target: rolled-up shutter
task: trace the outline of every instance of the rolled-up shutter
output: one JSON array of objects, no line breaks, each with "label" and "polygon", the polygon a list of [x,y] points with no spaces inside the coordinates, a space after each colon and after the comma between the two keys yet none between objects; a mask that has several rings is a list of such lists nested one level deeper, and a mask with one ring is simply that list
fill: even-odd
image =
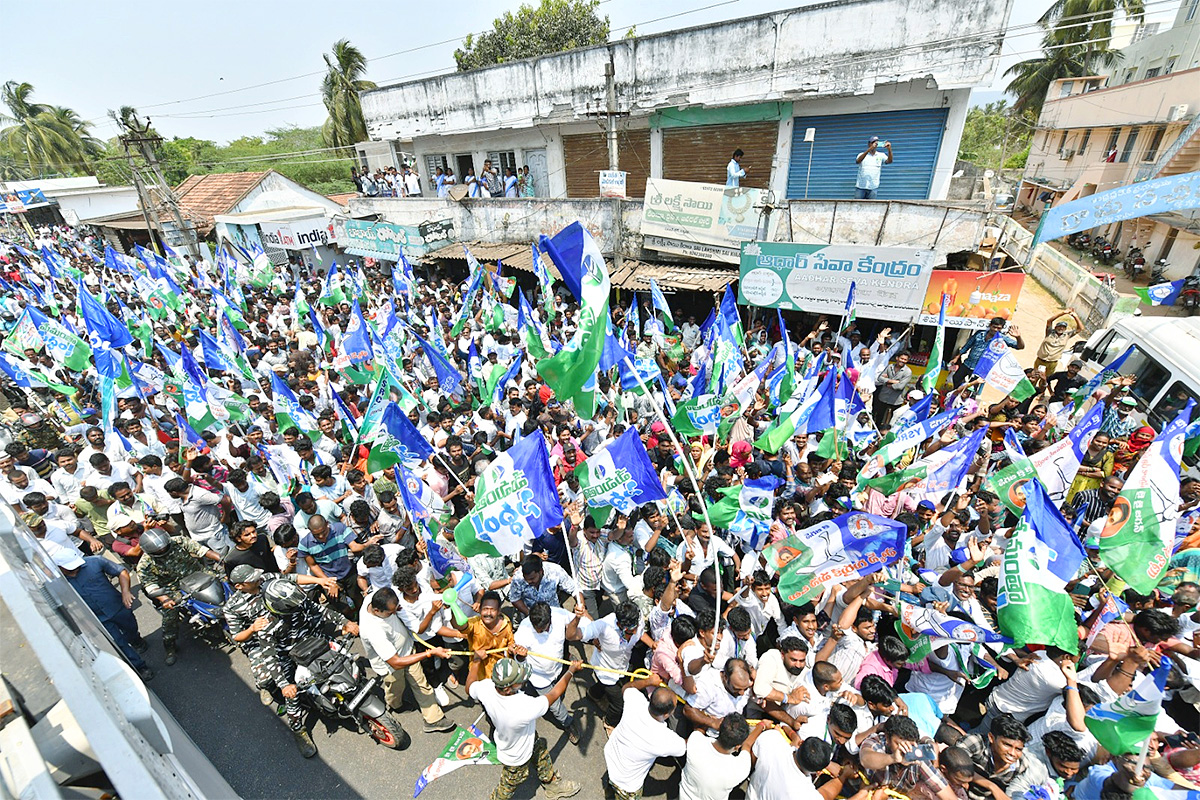
[{"label": "rolled-up shutter", "polygon": [[[599,171],[608,169],[609,165],[606,134],[601,133],[562,136],[567,192],[567,196],[573,198],[593,198],[599,196]],[[626,189],[628,196],[632,198],[643,197],[650,166],[650,133],[648,129],[618,130],[618,157],[620,169],[628,173]]]},{"label": "rolled-up shutter", "polygon": [[772,121],[667,128],[663,130],[663,178],[667,179],[725,185],[726,179],[726,167],[734,151],[741,148],[745,154],[740,162],[748,174],[740,181],[743,187],[768,188],[772,163],[777,148],[779,123]]},{"label": "rolled-up shutter", "polygon": [[[946,107],[884,112],[795,118],[787,190],[789,198],[840,199],[854,198],[858,167],[854,159],[866,149],[868,139],[873,135],[892,143],[894,162],[883,166],[877,199],[928,199],[948,114]],[[808,127],[815,128],[815,142],[811,144],[803,140]],[[812,152],[811,169],[809,174],[810,147]]]}]

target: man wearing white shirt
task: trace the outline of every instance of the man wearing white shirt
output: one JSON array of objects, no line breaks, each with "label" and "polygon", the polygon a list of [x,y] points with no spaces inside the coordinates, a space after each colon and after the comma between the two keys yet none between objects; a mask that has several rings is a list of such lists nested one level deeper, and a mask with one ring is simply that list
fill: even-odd
[{"label": "man wearing white shirt", "polygon": [[686,752],[686,742],[668,726],[667,721],[673,716],[677,703],[677,697],[670,689],[656,688],[647,700],[643,687],[654,686],[660,680],[656,675],[646,679],[631,681],[623,690],[623,710],[619,723],[612,732],[604,749],[604,754],[607,770],[604,780],[629,797],[636,797],[642,791],[646,777],[658,758],[683,756]]},{"label": "man wearing white shirt", "polygon": [[581,638],[596,645],[589,662],[594,666],[616,671],[596,671],[597,683],[589,690],[589,694],[603,694],[609,701],[604,723],[609,729],[614,727],[621,721],[623,696],[617,672],[629,670],[632,650],[646,632],[639,608],[631,602],[624,602],[618,606],[615,612],[599,619],[588,622],[581,632]]},{"label": "man wearing white shirt", "polygon": [[50,475],[50,482],[56,491],[56,495],[64,502],[73,503],[78,497],[89,468],[79,464],[75,453],[67,449],[61,449],[56,455],[56,461],[59,467]]},{"label": "man wearing white shirt", "polygon": [[397,593],[387,586],[378,589],[365,598],[359,617],[359,634],[364,650],[372,669],[383,678],[385,700],[390,709],[401,710],[405,689],[411,686],[425,722],[423,730],[427,733],[447,732],[454,729],[454,723],[446,718],[425,677],[420,662],[429,658],[449,658],[449,650],[439,647],[413,654],[413,637],[396,613],[399,605]]},{"label": "man wearing white shirt", "polygon": [[259,526],[265,526],[272,515],[260,505],[261,494],[258,488],[252,483],[244,470],[238,469],[230,472],[225,487],[225,491],[231,502],[239,520],[253,522]]},{"label": "man wearing white shirt", "polygon": [[158,455],[147,455],[139,459],[138,465],[142,471],[142,489],[150,497],[152,505],[161,513],[178,514],[182,512],[182,504],[165,490],[165,484],[171,479],[175,477],[173,473],[163,475],[163,461]]},{"label": "man wearing white shirt", "polygon": [[83,481],[84,485],[93,486],[99,490],[106,491],[113,483],[124,482],[135,488],[140,488],[140,475],[128,464],[122,461],[111,461],[108,456],[103,453],[94,453],[90,458],[91,471]]},{"label": "man wearing white shirt", "polygon": [[813,784],[812,777],[828,767],[832,756],[832,746],[820,738],[812,737],[805,739],[798,748],[794,748],[786,737],[767,735],[757,739],[751,751],[754,761],[754,767],[748,787],[747,800],[821,800],[821,796]]},{"label": "man wearing white shirt", "polygon": [[741,179],[745,177],[746,173],[745,168],[741,166],[740,161],[745,153],[739,148],[734,151],[731,159],[727,165],[727,175],[726,188],[739,188]]},{"label": "man wearing white shirt", "polygon": [[[520,623],[514,635],[514,642],[528,652],[523,661],[531,668],[528,684],[539,696],[547,695],[559,678],[562,668],[561,664],[533,654],[540,654],[561,658],[566,642],[580,640],[579,628],[584,615],[583,605],[577,605],[573,614],[561,608],[553,608],[545,602],[537,602],[530,608],[528,616]],[[572,744],[579,745],[580,733],[563,701],[559,698],[549,706],[549,713],[559,727],[566,731]]]}]

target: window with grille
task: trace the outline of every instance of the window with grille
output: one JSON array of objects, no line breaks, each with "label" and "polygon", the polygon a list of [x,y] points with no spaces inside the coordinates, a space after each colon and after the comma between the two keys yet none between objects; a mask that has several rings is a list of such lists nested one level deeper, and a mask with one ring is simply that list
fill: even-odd
[{"label": "window with grille", "polygon": [[1158,77],[1161,73],[1162,69],[1160,67],[1147,68],[1144,78],[1147,79]]},{"label": "window with grille", "polygon": [[1068,97],[1071,93],[1074,85],[1074,81],[1065,81],[1061,84],[1060,91],[1060,97]]},{"label": "window with grille", "polygon": [[1172,56],[1167,60],[1164,72],[1164,74],[1172,74],[1174,71],[1178,61],[1179,56]]},{"label": "window with grille", "polygon": [[515,155],[515,151],[509,151],[489,152],[487,156],[502,179],[504,175],[505,169],[511,169],[515,175],[517,168],[517,161]]},{"label": "window with grille", "polygon": [[1124,163],[1128,162],[1130,159],[1137,141],[1139,130],[1136,126],[1130,129],[1124,144],[1124,147],[1119,157],[1119,162]]},{"label": "window with grille", "polygon": [[1084,129],[1078,148],[1078,152],[1080,155],[1084,154],[1090,139],[1092,128]]},{"label": "window with grille", "polygon": [[1152,162],[1156,160],[1165,132],[1165,127],[1159,126],[1154,131],[1150,143],[1147,150],[1142,159],[1144,162]]},{"label": "window with grille", "polygon": [[1115,128],[1111,131],[1104,153],[1105,158],[1116,149],[1118,143],[1120,132],[1120,128]]},{"label": "window with grille", "polygon": [[431,181],[436,174],[437,167],[445,170],[449,163],[445,155],[427,155],[425,158],[425,175],[423,176]]}]

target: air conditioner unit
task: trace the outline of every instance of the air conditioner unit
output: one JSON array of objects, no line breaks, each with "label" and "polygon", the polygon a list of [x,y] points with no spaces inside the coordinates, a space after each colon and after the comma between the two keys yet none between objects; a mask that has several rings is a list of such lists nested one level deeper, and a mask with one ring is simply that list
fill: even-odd
[{"label": "air conditioner unit", "polygon": [[1167,122],[1173,122],[1183,119],[1187,114],[1189,110],[1189,104],[1179,104],[1169,107],[1167,115]]},{"label": "air conditioner unit", "polygon": [[1076,151],[1072,149],[1068,149],[1064,148],[1059,150],[1058,153],[1060,160],[1069,160],[1073,158],[1076,152]]}]

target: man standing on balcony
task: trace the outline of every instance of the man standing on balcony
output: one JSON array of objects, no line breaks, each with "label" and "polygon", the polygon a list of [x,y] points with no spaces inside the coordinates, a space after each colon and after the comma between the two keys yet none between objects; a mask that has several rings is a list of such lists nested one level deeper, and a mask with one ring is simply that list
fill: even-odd
[{"label": "man standing on balcony", "polygon": [[726,188],[739,188],[741,179],[745,177],[747,171],[741,166],[740,161],[744,154],[740,148],[735,150],[730,161],[727,166],[727,177]]},{"label": "man standing on balcony", "polygon": [[878,151],[879,137],[871,135],[868,145],[868,149],[857,156],[856,162],[859,166],[858,170],[855,195],[856,199],[875,199],[880,183],[882,165],[893,163],[893,156],[890,142],[882,142],[887,154]]}]

